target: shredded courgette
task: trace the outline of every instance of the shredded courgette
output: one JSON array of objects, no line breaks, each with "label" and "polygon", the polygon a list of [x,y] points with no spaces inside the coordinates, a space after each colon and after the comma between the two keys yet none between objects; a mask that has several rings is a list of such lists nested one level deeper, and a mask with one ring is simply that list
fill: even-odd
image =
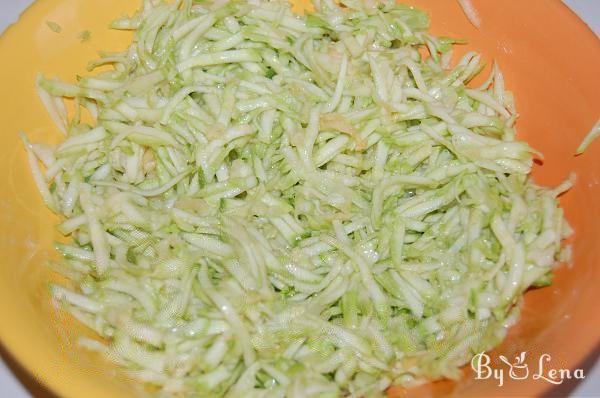
[{"label": "shredded courgette", "polygon": [[[391,1],[323,0],[314,3],[315,11],[303,16],[294,15],[286,1],[147,1],[135,16],[114,21],[113,28],[135,30],[134,42],[122,53],[106,53],[89,68],[111,65],[110,69],[71,83],[39,77],[38,92],[66,139],[55,148],[25,142],[35,181],[47,205],[64,218],[58,230],[73,239],[56,247],[64,257],[63,272],[73,285],[52,287],[53,298],[102,337],[102,342],[82,339],[84,347],[99,351],[127,369],[131,376],[158,387],[163,395],[251,397],[299,397],[376,396],[391,385],[411,385],[442,377],[455,377],[473,354],[497,346],[518,313],[520,300],[527,287],[546,285],[561,254],[561,241],[571,232],[556,198],[570,183],[553,190],[536,186],[529,175],[535,150],[515,137],[516,110],[496,64],[483,86],[467,85],[483,68],[480,55],[470,51],[453,67],[450,62],[453,40],[428,34],[428,16],[420,10]],[[64,99],[74,100],[75,112],[68,114]]]}]

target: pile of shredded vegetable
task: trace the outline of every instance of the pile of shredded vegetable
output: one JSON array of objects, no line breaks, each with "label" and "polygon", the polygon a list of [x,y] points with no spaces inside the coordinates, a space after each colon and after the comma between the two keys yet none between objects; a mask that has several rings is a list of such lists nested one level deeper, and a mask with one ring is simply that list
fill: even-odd
[{"label": "pile of shredded vegetable", "polygon": [[[102,54],[89,68],[104,67],[96,75],[79,78],[75,84],[39,77],[39,95],[66,139],[56,147],[25,142],[35,181],[46,204],[65,219],[57,228],[70,242],[55,245],[65,261],[53,267],[72,282],[67,286],[51,286],[54,301],[102,337],[97,340],[82,338],[80,343],[122,365],[131,376],[154,386],[165,396],[298,397],[379,396],[390,385],[408,386],[443,377],[459,377],[459,368],[476,353],[496,346],[517,318],[522,294],[530,287],[550,284],[552,268],[570,254],[560,243],[570,232],[556,198],[573,184],[572,178],[553,190],[539,187],[529,178],[534,150],[515,138],[515,108],[496,64],[481,86],[467,85],[483,68],[480,55],[470,51],[452,66],[453,39],[429,35],[426,13],[391,1],[321,0],[307,16],[294,15],[286,1],[147,1],[135,16],[114,21],[113,28],[135,30],[133,44],[123,53]],[[75,101],[71,112],[64,99]]]}]

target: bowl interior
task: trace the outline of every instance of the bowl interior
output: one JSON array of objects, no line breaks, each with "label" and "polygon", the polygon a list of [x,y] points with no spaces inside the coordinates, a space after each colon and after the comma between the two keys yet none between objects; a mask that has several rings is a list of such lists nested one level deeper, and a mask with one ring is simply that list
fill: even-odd
[{"label": "bowl interior", "polygon": [[[577,173],[577,186],[561,198],[568,219],[575,230],[573,268],[559,268],[552,286],[527,292],[520,322],[510,331],[507,341],[495,351],[513,357],[517,352],[528,351],[526,362],[536,370],[541,353],[551,354],[550,367],[573,368],[596,360],[600,335],[600,321],[596,304],[600,297],[597,287],[600,283],[600,178],[600,142],[593,143],[585,154],[574,157],[575,149],[600,116],[600,80],[596,77],[600,66],[600,41],[580,20],[559,1],[538,0],[503,2],[473,1],[483,21],[480,29],[472,28],[455,1],[407,0],[430,13],[433,33],[469,39],[469,43],[458,51],[479,50],[489,62],[497,59],[504,73],[507,87],[514,92],[521,117],[517,125],[519,134],[545,155],[543,163],[536,166],[534,174],[538,184],[557,185],[573,170]],[[4,346],[37,378],[61,396],[111,397],[148,395],[141,387],[126,380],[111,364],[77,347],[76,336],[89,333],[68,316],[50,305],[47,283],[58,278],[44,264],[57,257],[52,248],[53,241],[59,238],[54,228],[58,220],[44,206],[29,174],[26,157],[17,133],[24,130],[32,141],[56,143],[61,136],[45,112],[34,90],[34,81],[38,72],[68,80],[85,70],[87,62],[96,57],[97,50],[122,50],[131,39],[129,34],[107,30],[108,23],[117,16],[133,11],[140,3],[136,0],[103,0],[101,5],[83,0],[39,0],[0,39],[0,82],[4,94],[0,98],[0,125],[3,129],[0,139],[0,218],[0,252],[3,256],[0,269],[0,338]],[[453,383],[435,383],[419,390],[423,396],[460,394],[476,396],[491,395],[515,396],[562,395],[571,387],[565,383],[556,387],[542,380],[507,380],[501,389],[495,380],[477,380],[466,370],[463,380]],[[63,27],[59,34],[50,30],[45,21],[55,21]],[[91,40],[82,43],[79,36],[85,30],[91,31]],[[400,397],[410,393],[402,389],[393,389],[390,395]]]}]

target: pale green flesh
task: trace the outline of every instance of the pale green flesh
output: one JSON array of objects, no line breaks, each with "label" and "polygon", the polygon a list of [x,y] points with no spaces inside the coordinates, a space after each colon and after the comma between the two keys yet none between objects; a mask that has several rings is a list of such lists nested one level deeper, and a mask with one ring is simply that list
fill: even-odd
[{"label": "pale green flesh", "polygon": [[[25,141],[35,179],[46,204],[65,218],[58,231],[73,238],[71,243],[56,245],[66,260],[55,268],[73,282],[69,287],[52,286],[53,298],[105,339],[101,343],[86,339],[80,342],[126,367],[133,377],[157,386],[163,395],[254,397],[302,397],[377,396],[390,385],[411,385],[442,377],[459,377],[459,369],[473,354],[496,346],[517,317],[521,296],[529,286],[549,284],[552,267],[565,256],[560,241],[571,232],[555,197],[572,185],[570,181],[553,190],[537,187],[529,177],[533,149],[515,138],[513,96],[504,89],[503,77],[495,64],[484,86],[465,86],[482,68],[479,54],[467,53],[455,67],[449,64],[453,40],[427,34],[428,20],[423,12],[390,2],[371,8],[369,2],[343,1],[345,8],[322,0],[317,12],[303,17],[293,15],[286,2],[195,2],[183,0],[170,4],[148,1],[134,18],[115,21],[114,27],[137,30],[130,49],[94,62],[91,66],[112,65],[111,71],[82,78],[75,84],[39,78],[40,96],[67,139],[55,148]],[[76,98],[78,113],[66,114],[62,97]],[[81,122],[91,116],[93,127]]]}]

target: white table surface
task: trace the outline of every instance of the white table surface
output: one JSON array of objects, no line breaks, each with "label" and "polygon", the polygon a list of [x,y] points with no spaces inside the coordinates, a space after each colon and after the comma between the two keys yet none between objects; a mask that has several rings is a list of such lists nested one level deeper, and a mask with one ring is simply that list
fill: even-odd
[{"label": "white table surface", "polygon": [[[0,393],[0,397],[13,398],[45,398],[53,397],[33,382],[30,377],[18,367],[13,360],[7,357],[5,351],[0,351]],[[600,0],[564,0],[596,33],[600,36]],[[9,25],[16,21],[19,15],[34,0],[0,0],[0,33]],[[586,375],[586,380],[573,391],[570,397],[600,397],[600,363],[597,363],[590,373]]]}]

